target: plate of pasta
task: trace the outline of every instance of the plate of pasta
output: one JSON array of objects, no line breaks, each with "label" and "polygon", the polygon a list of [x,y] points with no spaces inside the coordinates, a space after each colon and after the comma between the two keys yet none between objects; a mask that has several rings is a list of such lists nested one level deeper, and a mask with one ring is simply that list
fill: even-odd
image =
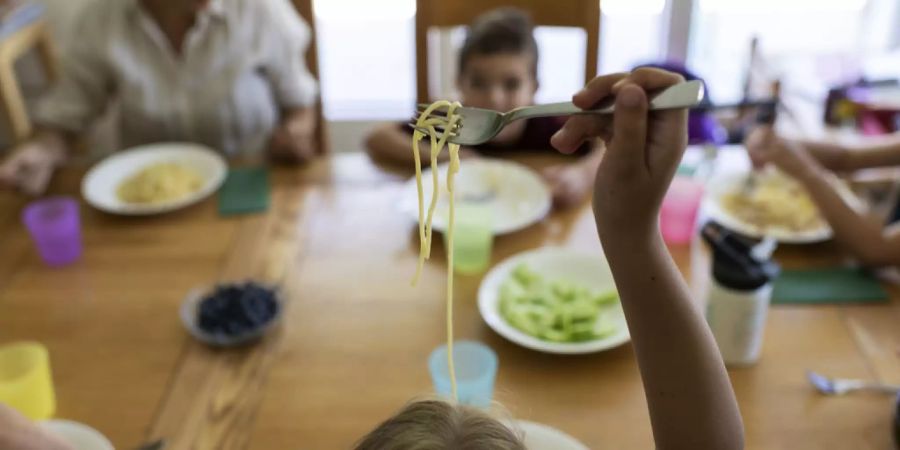
[{"label": "plate of pasta", "polygon": [[[771,237],[782,243],[799,244],[821,242],[831,238],[832,230],[820,213],[813,201],[799,182],[775,170],[768,170],[754,174],[755,180],[748,186],[745,181],[748,174],[736,174],[711,180],[703,206],[705,214],[710,218],[735,231],[756,238]],[[852,194],[844,184],[836,183],[843,196],[851,201],[855,201]]]},{"label": "plate of pasta", "polygon": [[[527,166],[512,162],[493,159],[481,158],[461,161],[459,170],[455,177],[454,197],[457,207],[475,206],[492,212],[491,224],[495,235],[506,234],[523,229],[543,219],[551,209],[552,203],[551,193],[539,175]],[[450,195],[446,186],[447,163],[437,166],[437,181],[441,191],[433,214],[433,229],[444,232],[447,227]],[[404,187],[400,205],[401,211],[413,221],[418,221],[419,208],[416,178],[411,178]],[[434,173],[430,168],[422,171],[422,190],[426,209],[432,196],[434,183]]]},{"label": "plate of pasta", "polygon": [[227,174],[227,164],[221,155],[202,145],[190,143],[160,143],[133,148],[113,155],[101,161],[88,172],[82,183],[82,193],[86,201],[96,208],[109,213],[124,215],[154,215],[177,210],[198,202],[214,193],[222,184]]}]

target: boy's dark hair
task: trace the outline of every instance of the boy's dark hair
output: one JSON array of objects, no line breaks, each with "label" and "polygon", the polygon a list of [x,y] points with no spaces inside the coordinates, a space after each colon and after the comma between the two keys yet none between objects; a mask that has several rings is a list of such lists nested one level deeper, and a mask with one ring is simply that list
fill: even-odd
[{"label": "boy's dark hair", "polygon": [[534,26],[528,14],[520,9],[512,7],[503,7],[486,12],[475,19],[468,30],[466,38],[459,53],[458,68],[460,75],[464,72],[468,61],[475,55],[511,54],[526,54],[531,57],[531,74],[536,78],[537,70],[538,50],[536,41],[533,34]]}]

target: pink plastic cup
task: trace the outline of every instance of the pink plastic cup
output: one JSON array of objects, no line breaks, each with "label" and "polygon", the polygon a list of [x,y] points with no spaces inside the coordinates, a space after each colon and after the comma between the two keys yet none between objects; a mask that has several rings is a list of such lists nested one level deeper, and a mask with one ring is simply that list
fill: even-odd
[{"label": "pink plastic cup", "polygon": [[704,190],[703,185],[692,179],[685,177],[676,176],[673,181],[662,203],[660,214],[660,226],[663,238],[668,244],[682,244],[689,243],[694,236],[695,224]]},{"label": "pink plastic cup", "polygon": [[33,202],[26,207],[22,215],[22,219],[33,239],[41,258],[48,266],[63,266],[78,260],[82,253],[82,247],[78,201],[69,197],[53,197]]}]

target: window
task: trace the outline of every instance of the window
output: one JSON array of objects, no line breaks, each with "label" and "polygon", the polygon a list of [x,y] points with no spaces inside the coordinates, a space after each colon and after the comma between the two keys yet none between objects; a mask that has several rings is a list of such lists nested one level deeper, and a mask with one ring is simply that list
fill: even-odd
[{"label": "window", "polygon": [[[411,114],[415,99],[414,34],[415,0],[315,0],[317,32],[319,36],[320,74],[325,117],[330,120],[385,119],[403,119]],[[626,70],[637,64],[659,59],[663,36],[661,31],[665,0],[602,0],[600,73]],[[584,35],[580,30],[554,27],[539,27],[536,31],[541,60],[538,69],[541,85],[536,97],[539,102],[564,101],[583,85]],[[459,30],[447,32],[445,39],[437,39],[432,49],[432,60],[444,78],[438,81],[437,92],[447,95],[452,92],[454,56],[464,34]]]},{"label": "window", "polygon": [[415,102],[414,29],[415,0],[317,0],[315,4],[317,32],[319,40],[320,79],[325,117],[330,120],[383,119],[405,118],[410,113]]},{"label": "window", "polygon": [[[627,70],[638,64],[664,60],[670,19],[678,13],[685,20],[683,41],[689,41],[687,65],[708,81],[713,101],[726,102],[740,100],[749,57],[750,39],[759,36],[761,52],[776,75],[791,74],[785,88],[797,87],[817,96],[829,85],[860,74],[859,56],[900,44],[900,3],[896,0],[602,0],[599,74]],[[321,82],[326,117],[332,120],[375,119],[406,119],[415,101],[414,34],[415,0],[316,0],[317,30],[319,34]],[[563,101],[582,84],[584,37],[579,30],[539,26],[536,33],[542,57],[538,69],[541,86],[536,98],[540,102]],[[447,96],[453,91],[453,56],[464,34],[460,30],[444,32],[431,46],[436,71],[445,76],[436,78],[433,90]]]},{"label": "window", "polygon": [[666,0],[603,0],[601,4],[601,34],[600,41],[599,73],[609,73],[629,70],[639,64],[662,60],[662,50],[665,37],[663,33],[663,16]]},{"label": "window", "polygon": [[867,0],[697,0],[699,6],[692,25],[689,66],[707,80],[713,100],[717,102],[737,101],[741,98],[748,65],[751,39],[756,35],[759,39],[760,53],[770,65],[770,75],[780,76],[791,73],[794,78],[787,83],[795,87],[808,83],[819,84],[813,90],[817,92],[833,81],[824,78],[845,78],[853,71],[852,62],[844,56],[858,53],[863,42],[862,37],[865,27]]}]

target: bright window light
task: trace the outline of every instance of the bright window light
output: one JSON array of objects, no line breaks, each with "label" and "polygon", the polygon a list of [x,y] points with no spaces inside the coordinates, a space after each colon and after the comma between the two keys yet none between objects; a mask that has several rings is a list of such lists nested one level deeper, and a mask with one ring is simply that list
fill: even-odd
[{"label": "bright window light", "polygon": [[866,0],[700,0],[700,10],[705,13],[713,12],[724,13],[768,13],[804,11],[815,12],[838,11],[860,11],[866,5]]},{"label": "bright window light", "polygon": [[327,20],[350,21],[366,21],[388,19],[401,19],[414,17],[416,9],[416,0],[315,0],[314,4],[316,16],[321,19]]},{"label": "bright window light", "polygon": [[664,10],[666,0],[601,0],[601,10],[602,14],[610,16],[623,15],[648,14],[659,14]]}]

